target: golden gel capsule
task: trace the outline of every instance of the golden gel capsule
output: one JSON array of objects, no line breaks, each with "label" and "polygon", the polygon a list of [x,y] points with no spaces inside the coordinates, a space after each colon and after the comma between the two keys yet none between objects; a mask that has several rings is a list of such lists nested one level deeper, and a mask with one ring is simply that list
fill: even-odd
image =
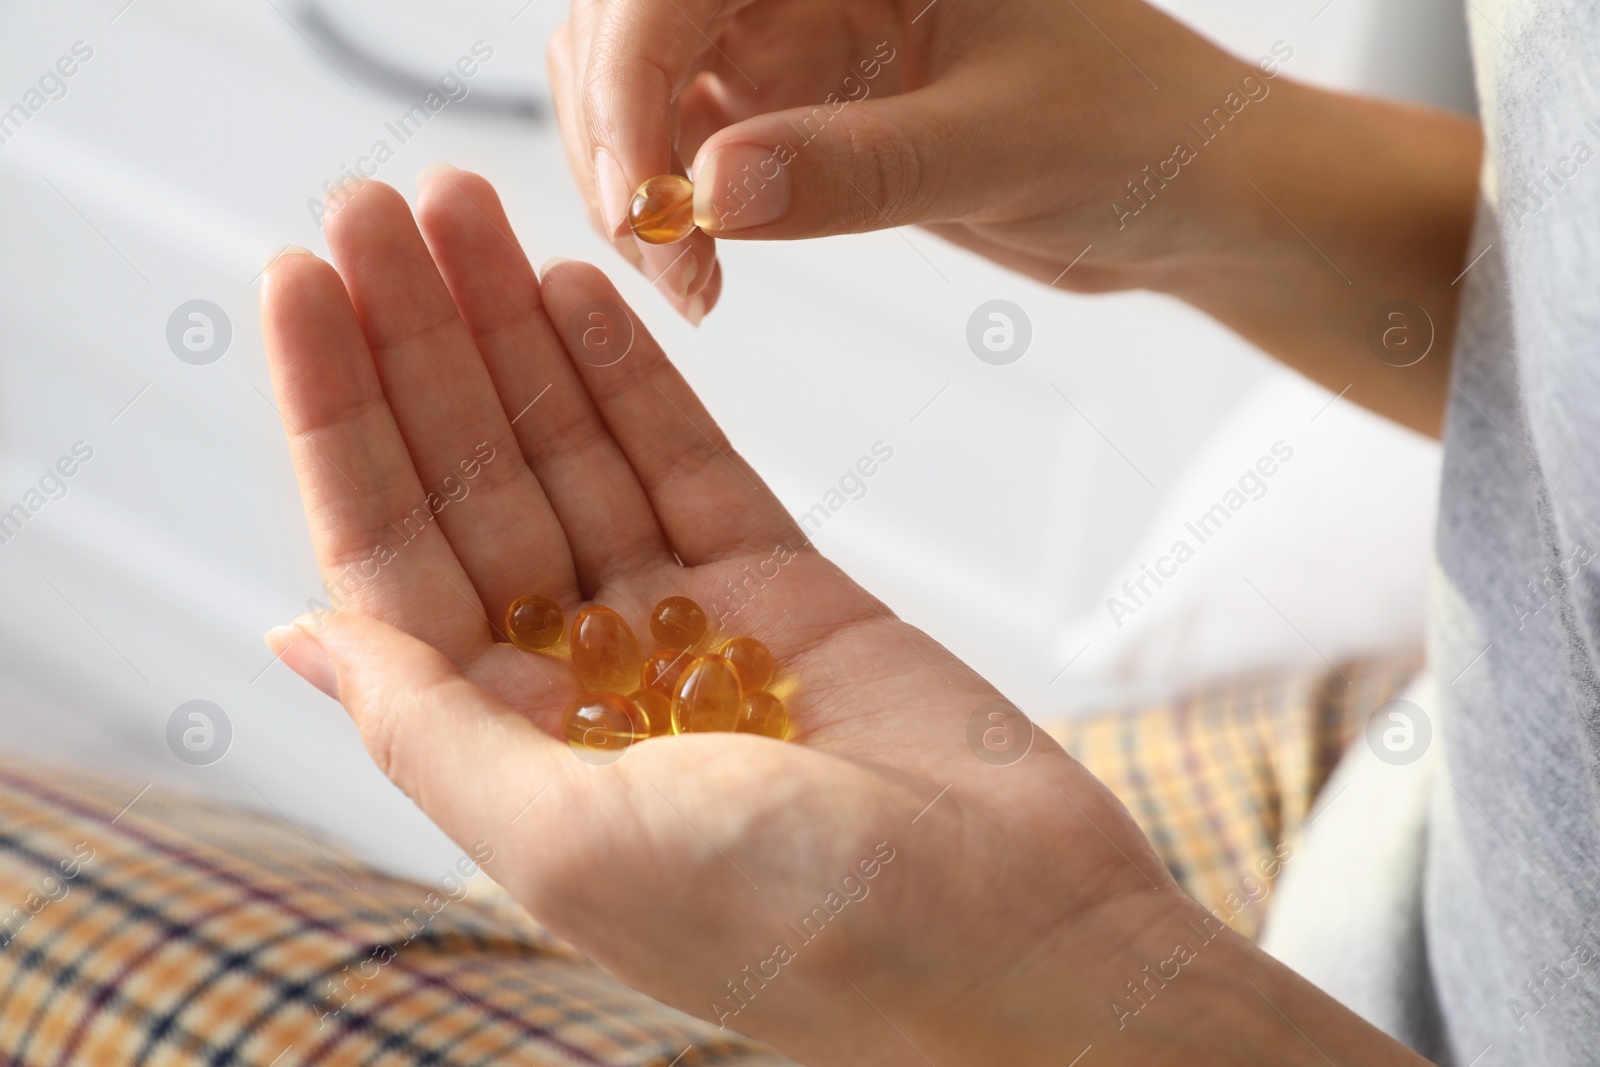
[{"label": "golden gel capsule", "polygon": [[789,732],[789,720],[785,706],[778,698],[764,691],[756,691],[744,698],[736,732],[752,733],[780,740],[786,739]]},{"label": "golden gel capsule", "polygon": [[659,245],[671,244],[682,240],[694,231],[693,206],[693,185],[687,178],[673,173],[649,178],[637,187],[630,202],[628,216],[630,226],[635,236],[647,243]]},{"label": "golden gel capsule", "polygon": [[737,671],[743,691],[748,693],[764,689],[772,679],[774,667],[773,657],[764,644],[753,637],[739,636],[729,640],[722,645],[720,654],[731,662]]},{"label": "golden gel capsule", "polygon": [[631,694],[629,699],[646,715],[648,722],[649,736],[656,737],[672,733],[671,718],[671,699],[656,690],[642,689]]},{"label": "golden gel capsule", "polygon": [[571,744],[591,750],[608,751],[623,749],[650,736],[650,728],[646,712],[626,697],[607,692],[582,694],[569,705],[563,720],[564,735]]},{"label": "golden gel capsule", "polygon": [[628,694],[639,688],[642,666],[640,647],[630,627],[613,609],[596,605],[582,609],[573,622],[571,639],[573,668],[586,691]]},{"label": "golden gel capsule", "polygon": [[656,650],[645,657],[640,680],[643,688],[657,693],[669,699],[674,692],[678,681],[694,657],[691,653],[679,649],[667,648]]},{"label": "golden gel capsule", "polygon": [[528,595],[515,600],[506,611],[505,632],[511,643],[527,651],[546,651],[553,648],[559,643],[565,628],[565,617],[562,608],[552,599],[536,595]]},{"label": "golden gel capsule", "polygon": [[650,618],[650,631],[658,643],[669,649],[692,649],[705,636],[708,625],[707,618],[702,608],[694,600],[681,596],[670,596],[659,602],[652,611]]},{"label": "golden gel capsule", "polygon": [[738,676],[732,664],[722,656],[708,655],[694,659],[681,677],[673,698],[671,710],[674,733],[730,732],[736,729],[742,705],[742,695]]}]

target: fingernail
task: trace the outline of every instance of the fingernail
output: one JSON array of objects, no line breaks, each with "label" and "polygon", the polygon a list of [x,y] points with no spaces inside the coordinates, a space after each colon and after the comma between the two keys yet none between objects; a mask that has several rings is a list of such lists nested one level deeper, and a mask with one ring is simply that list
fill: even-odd
[{"label": "fingernail", "polygon": [[683,257],[679,264],[668,269],[673,276],[670,280],[670,287],[674,295],[681,300],[687,298],[693,283],[699,272],[699,263],[696,255],[690,254]]},{"label": "fingernail", "polygon": [[296,245],[285,245],[266,260],[263,266],[264,270],[280,259],[292,256],[316,256],[313,252],[306,248]]},{"label": "fingernail", "polygon": [[438,162],[423,167],[418,173],[416,181],[419,191],[435,178],[441,175],[455,172],[459,169],[450,163]]},{"label": "fingernail", "polygon": [[704,296],[696,295],[687,304],[684,311],[684,316],[692,326],[698,327],[703,319],[706,312]]},{"label": "fingernail", "polygon": [[553,257],[545,262],[538,270],[538,276],[541,282],[542,282],[549,271],[558,265],[570,262],[569,258],[563,257]]},{"label": "fingernail", "polygon": [[302,678],[333,699],[340,699],[336,672],[331,660],[321,645],[303,625],[295,625],[273,627],[264,636],[264,641],[277,657]]},{"label": "fingernail", "polygon": [[628,207],[632,193],[621,166],[605,148],[595,150],[594,166],[602,217],[608,236],[613,238],[625,236],[628,231],[627,224]]},{"label": "fingernail", "polygon": [[712,234],[762,226],[782,218],[788,211],[791,196],[790,175],[781,163],[778,149],[760,145],[732,144],[719,147],[703,162],[696,173],[694,203],[695,222],[702,229]]}]

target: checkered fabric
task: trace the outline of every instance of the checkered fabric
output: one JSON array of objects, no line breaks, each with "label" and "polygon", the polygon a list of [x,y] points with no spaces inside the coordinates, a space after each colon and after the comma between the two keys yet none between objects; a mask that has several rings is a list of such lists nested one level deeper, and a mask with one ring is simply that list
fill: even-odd
[{"label": "checkered fabric", "polygon": [[1423,655],[1416,652],[1346,663],[1331,670],[1281,673],[1231,680],[1180,699],[1073,720],[1053,727],[1050,733],[1124,802],[1178,882],[1191,896],[1244,936],[1257,937],[1266,913],[1265,902],[1281,868],[1291,865],[1299,831],[1313,815],[1312,804],[1343,753],[1375,709],[1394,697],[1421,671]]},{"label": "checkered fabric", "polygon": [[465,879],[432,886],[390,878],[274,819],[149,792],[130,805],[140,786],[0,762],[0,1016],[0,1064],[22,1065],[274,1065],[278,1067],[411,1065],[552,1067],[611,1065],[775,1067],[789,1062],[746,1039],[683,1015],[621,986],[556,942],[507,902],[458,892]]},{"label": "checkered fabric", "polygon": [[[770,1067],[789,1062],[745,1039],[678,1013],[619,985],[544,932],[481,875],[424,886],[374,872],[329,842],[315,842],[282,820],[169,795],[126,782],[0,760],[0,1065],[255,1065],[274,1067],[353,1065],[698,1067],[711,1064]],[[1332,674],[1265,677],[1215,688],[1183,700],[1078,720],[1054,732],[1123,799],[1185,889],[1245,934],[1254,934],[1278,865],[1336,760],[1371,710],[1395,694],[1418,669],[1418,656],[1346,665]]]}]

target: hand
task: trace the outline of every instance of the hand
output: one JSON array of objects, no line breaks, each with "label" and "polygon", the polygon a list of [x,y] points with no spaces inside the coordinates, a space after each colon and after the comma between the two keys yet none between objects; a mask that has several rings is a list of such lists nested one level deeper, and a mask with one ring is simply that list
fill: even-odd
[{"label": "hand", "polygon": [[[789,239],[917,224],[1016,271],[1059,288],[1092,292],[1145,287],[1186,300],[1326,387],[1423,432],[1437,434],[1444,406],[1456,300],[1476,199],[1480,137],[1476,124],[1462,117],[1311,89],[1281,75],[1294,56],[1294,42],[1277,41],[1258,64],[1237,59],[1141,0],[573,0],[572,17],[549,42],[551,78],[570,163],[603,231],[615,234],[634,184],[692,161],[699,232],[686,244],[644,252],[652,277],[679,255],[672,271],[710,280],[701,309],[710,307],[722,281],[711,238]],[[1423,310],[1406,320],[1432,358],[1404,368],[1371,350],[1367,327],[1377,308],[1399,299]]]},{"label": "hand", "polygon": [[[928,637],[900,622],[810,547],[598,270],[566,262],[535,278],[488,183],[460,171],[433,176],[420,193],[417,223],[394,190],[367,183],[328,224],[335,269],[308,254],[283,257],[266,272],[262,311],[272,374],[323,576],[342,607],[273,632],[268,641],[290,666],[344,701],[378,766],[466,849],[494,852],[487,870],[540,920],[623,980],[685,1010],[755,1035],[810,1063],[921,1063],[924,1049],[941,1064],[1059,1062],[1068,1042],[1113,1041],[1109,1000],[1204,912],[1182,897],[1119,802],[1042,733],[1014,766],[982,763],[963,740],[974,711],[1000,694]],[[726,629],[760,637],[798,688],[790,704],[799,743],[728,734],[671,736],[638,743],[613,764],[586,763],[555,735],[576,683],[563,661],[526,654],[495,638],[508,602],[531,591],[557,598],[570,614],[587,601],[608,603],[638,626],[655,600],[678,592],[721,607]],[[1173,1010],[1118,1046],[1133,1056],[1198,1036],[1228,1013],[1172,997]],[[593,307],[637,332],[624,358],[603,367],[584,341]],[[1220,934],[1208,960],[1256,959],[1240,940]],[[1257,1030],[1295,1034],[1260,1012]],[[727,581],[746,584],[738,605],[727,599]],[[820,906],[811,940],[797,929]],[[1325,1018],[1300,1021],[1326,1040]],[[746,989],[744,1006],[729,997],[729,981]]]},{"label": "hand", "polygon": [[[1139,285],[1143,260],[1175,251],[1183,218],[1174,211],[1125,235],[1111,204],[1128,194],[1125,181],[1143,179],[1142,167],[1171,155],[1173,139],[1249,75],[1265,97],[1270,79],[1144,3],[1095,0],[574,0],[571,18],[550,41],[549,65],[570,163],[604,233],[617,235],[631,189],[645,178],[693,162],[697,222],[713,237],[802,238],[919,223],[1048,283],[1092,243],[1101,251],[1073,272],[1067,286],[1098,289]],[[692,246],[702,276],[709,276],[711,241]],[[1181,186],[1169,199],[1194,200]]]}]

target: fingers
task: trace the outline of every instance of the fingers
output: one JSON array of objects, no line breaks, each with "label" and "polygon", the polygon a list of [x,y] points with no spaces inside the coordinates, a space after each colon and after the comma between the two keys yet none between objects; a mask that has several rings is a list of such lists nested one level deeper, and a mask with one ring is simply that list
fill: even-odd
[{"label": "fingers", "polygon": [[574,30],[588,30],[588,39],[574,42],[587,49],[577,70],[581,88],[583,133],[597,161],[610,160],[616,164],[616,171],[596,165],[596,188],[602,216],[613,228],[624,221],[632,189],[647,178],[673,170],[673,103],[696,71],[726,19],[750,0],[605,0],[579,0],[574,9]]},{"label": "fingers", "polygon": [[499,199],[489,183],[475,174],[453,170],[434,175],[419,192],[417,218],[432,255],[483,359],[520,448],[565,529],[577,532],[568,541],[582,591],[586,598],[612,577],[669,560],[667,547],[648,500],[623,453],[607,431],[542,304],[539,283],[523,252],[504,236],[511,230]]},{"label": "fingers", "polygon": [[637,241],[630,236],[617,238],[602,220],[596,191],[592,153],[581,117],[581,93],[576,83],[578,65],[574,59],[573,28],[569,21],[553,33],[547,47],[547,62],[554,106],[562,134],[561,140],[577,187],[583,196],[591,224],[595,230],[605,236],[625,259],[637,268],[642,269],[642,258]]},{"label": "fingers", "polygon": [[560,25],[549,38],[546,48],[546,62],[554,109],[562,135],[561,140],[575,184],[583,198],[591,224],[596,231],[604,233],[605,228],[599,212],[599,203],[595,194],[591,150],[582,131],[578,94],[573,91],[574,70],[571,22]]},{"label": "fingers", "polygon": [[678,100],[678,150],[682,158],[693,158],[707,138],[722,127],[771,112],[834,100],[889,96],[902,90],[902,74],[910,64],[903,61],[879,63],[874,54],[896,55],[897,43],[904,37],[895,5],[845,7],[835,3],[799,3],[754,5],[741,11],[717,40],[715,51],[706,55],[707,69],[685,87]]},{"label": "fingers", "polygon": [[641,268],[647,277],[691,324],[698,326],[704,316],[715,304],[715,294],[708,291],[711,275],[717,266],[714,238],[696,230],[683,240],[671,245],[654,245],[638,242],[642,260]]},{"label": "fingers", "polygon": [[[600,414],[643,487],[671,547],[685,564],[692,566],[750,551],[770,552],[780,542],[798,550],[806,540],[772,494],[733,449],[689,387],[636,318],[628,314],[617,291],[597,268],[582,263],[562,263],[545,272],[542,294],[552,322],[561,325],[566,346]],[[586,321],[575,314],[586,305],[600,306],[606,316],[628,316],[627,324],[604,323],[608,331],[631,330],[633,340],[624,357],[600,367],[585,348]]]},{"label": "fingers", "polygon": [[281,256],[263,275],[262,320],[269,366],[319,565],[332,604],[347,605],[400,627],[465,663],[490,641],[476,596],[432,514],[406,445],[383,397],[371,355],[342,280],[331,266],[309,254]]},{"label": "fingers", "polygon": [[[381,389],[440,524],[495,627],[512,600],[534,590],[572,603],[578,599],[576,574],[564,531],[539,483],[525,463],[496,388],[402,197],[388,186],[371,182],[356,190],[326,228],[333,257],[343,275],[371,351]],[[508,404],[532,400],[532,392],[507,397]],[[498,236],[510,248],[512,240],[508,226]]]},{"label": "fingers", "polygon": [[450,659],[425,642],[358,612],[338,611],[303,617],[294,626],[271,631],[267,639],[275,654],[322,689],[331,685],[360,730],[364,743],[378,768],[463,847],[502,831],[546,787],[562,778],[572,762],[566,744],[540,731],[525,718],[465,679]]},{"label": "fingers", "polygon": [[[1010,152],[1001,138],[1017,137],[1018,116],[1002,121],[974,102],[994,98],[994,87],[971,75],[951,76],[922,89],[890,97],[828,103],[765,114],[722,128],[700,147],[695,163],[695,223],[715,237],[793,239],[973,217],[995,202],[995,166]],[[888,62],[892,49],[873,62]]]},{"label": "fingers", "polygon": [[[673,147],[676,95],[698,69],[709,39],[693,29],[696,17],[708,25],[719,16],[720,0],[696,0],[669,10],[658,4],[609,3],[602,0],[575,0],[570,21],[556,32],[548,53],[557,111],[571,166],[591,206],[591,218],[606,237],[649,278],[678,311],[696,325],[712,305],[705,292],[715,267],[715,242],[699,232],[672,246],[654,246],[634,239],[626,221],[633,190],[648,177],[684,171]],[[635,110],[640,101],[648,101],[647,113]],[[666,52],[656,47],[658,40],[667,44]]]}]

